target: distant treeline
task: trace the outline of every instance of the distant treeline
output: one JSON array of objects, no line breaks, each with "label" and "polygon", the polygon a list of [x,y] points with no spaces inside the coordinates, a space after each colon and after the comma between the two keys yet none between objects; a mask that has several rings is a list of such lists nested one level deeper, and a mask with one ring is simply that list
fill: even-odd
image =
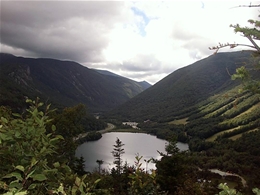
[{"label": "distant treeline", "polygon": [[81,144],[85,142],[91,141],[95,141],[100,139],[102,138],[102,134],[99,132],[91,131],[93,132],[88,132],[86,136],[78,139],[76,142],[78,143],[76,144]]}]

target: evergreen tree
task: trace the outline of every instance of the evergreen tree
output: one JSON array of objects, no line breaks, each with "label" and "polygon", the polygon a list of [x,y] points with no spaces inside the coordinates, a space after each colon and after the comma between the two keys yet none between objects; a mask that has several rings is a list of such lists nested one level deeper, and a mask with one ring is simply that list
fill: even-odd
[{"label": "evergreen tree", "polygon": [[98,171],[100,175],[101,169],[101,165],[105,162],[102,160],[96,160],[96,161],[98,165]]},{"label": "evergreen tree", "polygon": [[85,166],[85,161],[82,155],[80,158],[76,158],[72,168],[78,175],[83,176],[85,173],[86,175]]},{"label": "evergreen tree", "polygon": [[119,175],[121,173],[122,169],[122,156],[125,152],[124,153],[124,148],[122,147],[126,144],[123,144],[121,140],[118,139],[120,138],[117,138],[116,143],[114,146],[113,144],[114,148],[112,152],[114,158],[114,162],[113,162],[116,166],[116,171]]},{"label": "evergreen tree", "polygon": [[165,149],[167,153],[167,154],[160,153],[162,156],[161,160],[159,160],[156,164],[157,169],[157,173],[156,180],[162,190],[168,192],[168,194],[175,194],[178,188],[178,187],[183,186],[183,185],[187,178],[187,172],[189,175],[189,177],[192,177],[192,172],[189,172],[188,167],[188,163],[187,156],[185,152],[180,152],[176,145],[176,141],[177,140],[173,139],[169,141],[168,145],[166,145]]},{"label": "evergreen tree", "polygon": [[122,155],[125,153],[123,147],[126,144],[123,144],[121,140],[118,137],[116,140],[116,144],[112,146],[114,146],[114,148],[112,152],[111,152],[114,158],[114,162],[113,163],[117,166],[111,170],[111,174],[113,178],[113,182],[114,192],[115,195],[122,195],[124,191],[125,186],[123,182],[122,173],[121,175],[123,168],[122,163],[123,163],[122,159]]}]

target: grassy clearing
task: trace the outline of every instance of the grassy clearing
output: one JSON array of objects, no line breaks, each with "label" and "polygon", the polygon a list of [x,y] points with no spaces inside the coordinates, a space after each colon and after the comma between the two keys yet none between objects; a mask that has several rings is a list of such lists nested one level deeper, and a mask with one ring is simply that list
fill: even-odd
[{"label": "grassy clearing", "polygon": [[246,132],[238,134],[234,136],[228,138],[234,141],[239,138],[243,136],[242,135],[245,133],[248,133],[259,130],[260,129],[252,129],[254,130],[250,130]]},{"label": "grassy clearing", "polygon": [[219,136],[225,133],[234,131],[238,129],[239,129],[239,127],[235,127],[235,128],[230,129],[219,132],[210,137],[205,140],[211,142],[212,142],[216,140],[218,136]]},{"label": "grassy clearing", "polygon": [[238,139],[242,136],[243,133],[239,133],[241,134],[238,134],[229,138],[230,139],[234,141]]},{"label": "grassy clearing", "polygon": [[253,111],[253,110],[258,108],[259,110],[260,102],[256,104],[247,110],[243,112],[235,117],[236,118],[240,117]]},{"label": "grassy clearing", "polygon": [[214,115],[218,115],[218,113],[221,113],[226,110],[226,109],[230,104],[234,104],[234,102],[235,100],[231,102],[225,105],[224,105],[216,110],[204,116],[204,118],[210,118],[216,116]]},{"label": "grassy clearing", "polygon": [[175,120],[168,123],[168,124],[181,125],[186,125],[188,123],[187,120],[189,118],[182,118],[184,119]]},{"label": "grassy clearing", "polygon": [[[222,134],[234,131],[240,128],[241,127],[237,127],[230,129],[219,132],[210,137],[205,140],[211,142],[212,142],[216,140],[218,136],[222,135]],[[239,138],[245,133],[254,132],[252,131],[260,130],[258,129],[252,129],[254,130],[249,130],[245,132],[229,137],[229,139],[234,140],[238,139]]]},{"label": "grassy clearing", "polygon": [[256,104],[247,110],[241,113],[235,117],[233,118],[228,119],[220,123],[220,124],[231,123],[234,119],[238,121],[242,121],[248,119],[250,119],[250,112],[255,112],[259,109],[260,103],[260,102]]}]

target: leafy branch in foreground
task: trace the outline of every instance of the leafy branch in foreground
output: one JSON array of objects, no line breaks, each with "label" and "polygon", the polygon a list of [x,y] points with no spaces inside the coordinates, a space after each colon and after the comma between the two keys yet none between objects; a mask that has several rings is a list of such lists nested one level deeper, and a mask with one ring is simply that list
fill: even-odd
[{"label": "leafy branch in foreground", "polygon": [[139,156],[139,154],[136,154],[135,160],[136,158],[135,165],[135,171],[130,174],[129,177],[131,179],[129,183],[130,186],[128,190],[129,191],[129,195],[144,195],[148,194],[155,195],[165,195],[168,193],[164,192],[159,192],[159,186],[156,181],[156,171],[154,170],[152,170],[151,174],[147,174],[147,172],[141,167],[142,165],[141,161],[143,157],[144,156]]},{"label": "leafy branch in foreground", "polygon": [[1,115],[0,122],[0,194],[8,195],[15,194],[19,195],[28,194],[81,194],[87,194],[91,191],[98,181],[98,180],[92,184],[86,184],[86,176],[79,177],[73,173],[70,167],[65,163],[58,162],[56,156],[57,152],[56,150],[60,141],[64,138],[59,135],[55,135],[56,126],[52,126],[52,133],[48,133],[46,130],[46,125],[51,121],[47,114],[51,112],[49,104],[44,112],[40,110],[43,105],[38,98],[36,101],[28,100],[26,101],[31,105],[26,111],[26,115],[14,114],[11,116],[6,118]]},{"label": "leafy branch in foreground", "polygon": [[[229,188],[226,184],[221,183],[221,185],[220,183],[218,187],[221,191],[217,194],[220,195],[242,195],[242,193],[238,192],[234,189]],[[260,190],[257,188],[255,188],[252,190],[254,194],[259,195],[260,195]]]}]

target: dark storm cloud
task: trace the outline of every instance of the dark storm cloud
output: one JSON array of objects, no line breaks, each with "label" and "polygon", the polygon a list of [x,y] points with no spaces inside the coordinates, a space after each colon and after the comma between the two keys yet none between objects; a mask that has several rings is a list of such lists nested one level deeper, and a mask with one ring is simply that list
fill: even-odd
[{"label": "dark storm cloud", "polygon": [[39,57],[49,57],[74,60],[80,62],[93,62],[102,60],[102,49],[107,46],[108,42],[107,34],[117,20],[121,20],[120,12],[121,4],[123,2],[98,2],[88,1],[68,2],[64,1],[60,2],[40,1],[3,1],[1,4],[1,44],[15,48],[19,48],[32,53]]}]

